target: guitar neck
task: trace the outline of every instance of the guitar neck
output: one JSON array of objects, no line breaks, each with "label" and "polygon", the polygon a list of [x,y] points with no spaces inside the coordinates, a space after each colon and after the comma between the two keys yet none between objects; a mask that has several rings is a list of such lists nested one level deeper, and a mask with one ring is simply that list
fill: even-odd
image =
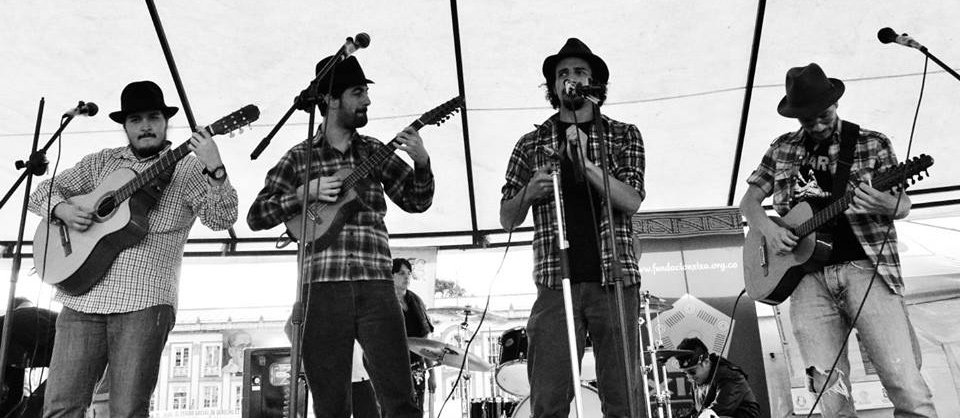
[{"label": "guitar neck", "polygon": [[804,237],[814,232],[837,216],[841,214],[848,208],[854,197],[854,192],[852,191],[845,194],[844,196],[828,205],[826,208],[814,214],[811,218],[794,228],[793,232],[800,238]]},{"label": "guitar neck", "polygon": [[[164,153],[159,160],[142,172],[138,174],[135,178],[119,188],[115,195],[118,202],[122,202],[131,196],[137,191],[157,178],[162,173],[173,166],[191,152],[188,146],[189,140],[176,148]],[[206,129],[208,133],[213,134],[209,129]]]},{"label": "guitar neck", "polygon": [[[396,137],[383,147],[375,152],[375,153],[354,169],[354,171],[343,180],[343,189],[351,189],[362,179],[368,175],[375,169],[380,167],[382,162],[392,154],[399,147],[400,143]],[[408,126],[418,131],[425,125],[418,119]]]}]

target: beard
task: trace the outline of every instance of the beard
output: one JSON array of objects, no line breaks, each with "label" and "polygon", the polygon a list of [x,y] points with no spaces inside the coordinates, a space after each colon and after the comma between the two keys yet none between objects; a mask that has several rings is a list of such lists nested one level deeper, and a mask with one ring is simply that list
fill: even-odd
[{"label": "beard", "polygon": [[565,93],[561,92],[560,96],[561,100],[561,106],[568,110],[575,111],[581,109],[584,105],[586,101],[583,97],[577,96],[570,96]]},{"label": "beard", "polygon": [[364,127],[368,122],[368,117],[366,111],[355,110],[355,111],[349,113],[343,112],[341,119],[343,123],[341,124],[346,128],[353,129],[355,130]]}]

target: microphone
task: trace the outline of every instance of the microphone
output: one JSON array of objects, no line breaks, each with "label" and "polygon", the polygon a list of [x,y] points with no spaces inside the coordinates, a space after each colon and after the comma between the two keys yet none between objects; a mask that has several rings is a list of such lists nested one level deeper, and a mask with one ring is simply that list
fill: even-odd
[{"label": "microphone", "polygon": [[903,34],[897,34],[891,27],[886,27],[878,30],[877,36],[880,42],[886,44],[891,43],[895,43],[912,48],[914,48],[922,51],[926,49],[924,46],[905,33]]},{"label": "microphone", "polygon": [[78,105],[72,109],[69,110],[63,114],[63,117],[74,116],[93,116],[97,114],[99,109],[95,103],[91,102],[87,102],[79,101]]},{"label": "microphone", "polygon": [[345,42],[341,49],[344,58],[348,57],[358,50],[368,47],[370,43],[370,36],[366,33],[361,32],[354,37],[348,37]]},{"label": "microphone", "polygon": [[564,80],[564,92],[570,96],[584,96],[588,95],[593,96],[597,96],[603,92],[603,86],[590,84],[586,85],[579,82],[575,82],[568,80]]}]

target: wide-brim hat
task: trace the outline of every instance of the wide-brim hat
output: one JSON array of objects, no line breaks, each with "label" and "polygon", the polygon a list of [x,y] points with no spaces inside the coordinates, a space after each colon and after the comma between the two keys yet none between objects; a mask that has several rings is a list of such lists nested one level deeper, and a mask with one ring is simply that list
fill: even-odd
[{"label": "wide-brim hat", "polygon": [[827,77],[819,65],[811,63],[803,67],[794,67],[787,71],[785,84],[786,94],[779,103],[777,110],[780,115],[792,118],[811,118],[838,101],[845,91],[845,85],[841,80]]},{"label": "wide-brim hat", "polygon": [[155,83],[151,81],[139,81],[128,84],[123,90],[121,94],[121,110],[110,113],[109,117],[114,121],[121,124],[125,122],[126,117],[130,114],[146,111],[160,110],[167,119],[177,114],[179,108],[165,105],[163,94],[159,86]]},{"label": "wide-brim hat", "polygon": [[[350,56],[340,62],[335,64],[333,68],[322,78],[318,82],[319,93],[326,94],[331,92],[342,91],[347,88],[360,85],[373,84],[374,82],[366,78],[362,68],[357,60],[354,56]],[[328,56],[319,61],[315,67],[315,75],[319,74],[320,71],[334,56]],[[334,84],[331,87],[331,76]]]},{"label": "wide-brim hat", "polygon": [[569,57],[578,57],[587,61],[591,65],[592,76],[593,80],[602,83],[606,83],[609,79],[609,71],[605,62],[598,56],[594,54],[583,42],[576,38],[569,38],[557,54],[549,56],[544,60],[542,68],[543,75],[548,81],[554,79],[557,64],[563,59]]}]

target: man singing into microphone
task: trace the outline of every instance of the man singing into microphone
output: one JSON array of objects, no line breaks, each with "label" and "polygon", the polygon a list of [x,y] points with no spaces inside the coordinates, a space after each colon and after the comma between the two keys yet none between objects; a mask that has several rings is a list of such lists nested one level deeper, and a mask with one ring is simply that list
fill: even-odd
[{"label": "man singing into microphone", "polygon": [[[305,317],[302,346],[304,368],[313,397],[315,414],[319,418],[329,417],[346,418],[350,416],[351,361],[354,339],[362,345],[366,366],[385,417],[422,417],[422,412],[415,400],[402,311],[395,291],[391,270],[393,265],[384,218],[386,211],[385,194],[404,211],[418,213],[430,208],[434,192],[434,180],[427,152],[417,131],[409,127],[397,134],[401,150],[409,155],[415,164],[412,168],[394,153],[355,187],[360,203],[357,213],[347,213],[344,227],[325,250],[309,252],[305,262],[311,264],[311,276],[305,278]],[[366,125],[369,105],[368,80],[356,58],[352,56],[334,66],[332,71],[318,82],[322,99],[318,104],[323,120],[316,136],[298,144],[288,151],[267,174],[264,188],[260,191],[248,213],[247,221],[252,230],[271,228],[300,215],[305,194],[311,203],[316,201],[334,203],[348,191],[340,189],[344,181],[335,174],[342,169],[353,169],[387,146],[376,139],[358,134],[357,129]],[[312,179],[305,187],[302,183],[303,173],[308,170]],[[331,57],[326,57],[315,66],[318,72]],[[307,236],[302,240],[309,243],[313,238]],[[309,168],[306,159],[309,154],[311,159]]]},{"label": "man singing into microphone", "polygon": [[[146,236],[138,243],[120,252],[101,279],[88,292],[78,295],[69,295],[58,290],[54,298],[64,305],[56,321],[56,335],[45,396],[44,417],[82,417],[92,398],[95,386],[109,362],[110,399],[109,406],[112,417],[146,417],[149,413],[149,401],[157,381],[161,355],[169,332],[174,325],[181,262],[189,231],[197,219],[213,230],[224,230],[233,225],[237,217],[237,193],[229,181],[216,144],[204,129],[189,138],[189,148],[195,153],[182,159],[155,184],[166,184],[153,208],[149,210]],[[148,80],[127,84],[120,95],[121,109],[109,115],[112,120],[122,125],[128,140],[127,146],[106,149],[83,157],[78,164],[39,184],[30,197],[29,210],[65,227],[73,234],[86,231],[94,224],[94,209],[78,203],[70,198],[90,193],[110,175],[121,169],[142,172],[171,150],[167,135],[170,119],[179,109],[166,105],[160,87]],[[61,239],[51,233],[50,240]],[[89,257],[99,257],[95,251]]]},{"label": "man singing into microphone", "polygon": [[[577,84],[601,86],[597,99],[605,100],[609,72],[605,62],[578,39],[570,38],[558,53],[545,58],[542,68],[549,102],[558,111],[535,130],[518,139],[508,163],[502,193],[500,220],[504,229],[511,230],[523,222],[529,209],[533,210],[535,233],[533,243],[535,266],[533,277],[539,292],[528,321],[530,395],[533,417],[568,417],[574,382],[572,382],[564,308],[557,230],[558,222],[563,222],[570,245],[568,250],[578,353],[582,357],[587,333],[593,342],[604,415],[611,417],[629,416],[628,396],[626,382],[626,372],[635,370],[638,306],[639,272],[633,246],[631,217],[638,209],[644,197],[644,148],[638,127],[595,114],[592,104],[568,87]],[[630,364],[625,365],[616,301],[610,270],[613,259],[609,240],[611,233],[616,243],[625,287],[623,313],[626,318],[629,343],[627,351]],[[613,224],[607,219],[603,198],[603,176],[600,159],[600,140],[606,145],[611,203],[614,216]],[[551,173],[559,169],[561,198],[565,219],[557,220]],[[602,130],[596,131],[595,120],[599,116]]]},{"label": "man singing into microphone", "polygon": [[[802,127],[778,137],[767,150],[758,167],[747,180],[749,187],[739,205],[751,228],[761,231],[772,251],[782,254],[794,251],[800,239],[792,231],[773,222],[762,208],[763,199],[772,195],[774,208],[781,216],[803,201],[820,208],[852,190],[855,196],[848,210],[818,231],[833,236],[833,246],[825,266],[805,274],[791,295],[790,314],[794,334],[807,371],[808,389],[816,394],[826,387],[819,404],[826,417],[856,417],[849,376],[850,365],[846,355],[847,334],[852,326],[857,329],[860,343],[865,347],[898,417],[937,417],[931,393],[920,372],[921,354],[903,299],[904,283],[901,276],[896,233],[892,221],[908,216],[911,206],[910,198],[904,193],[892,194],[875,190],[870,183],[871,175],[897,165],[890,139],[878,132],[867,130],[837,116],[838,101],[846,88],[841,80],[827,77],[819,65],[812,63],[805,66],[790,68],[786,74],[786,92],[777,109],[782,116],[796,119]],[[836,371],[826,380],[838,354],[842,353]]]}]

